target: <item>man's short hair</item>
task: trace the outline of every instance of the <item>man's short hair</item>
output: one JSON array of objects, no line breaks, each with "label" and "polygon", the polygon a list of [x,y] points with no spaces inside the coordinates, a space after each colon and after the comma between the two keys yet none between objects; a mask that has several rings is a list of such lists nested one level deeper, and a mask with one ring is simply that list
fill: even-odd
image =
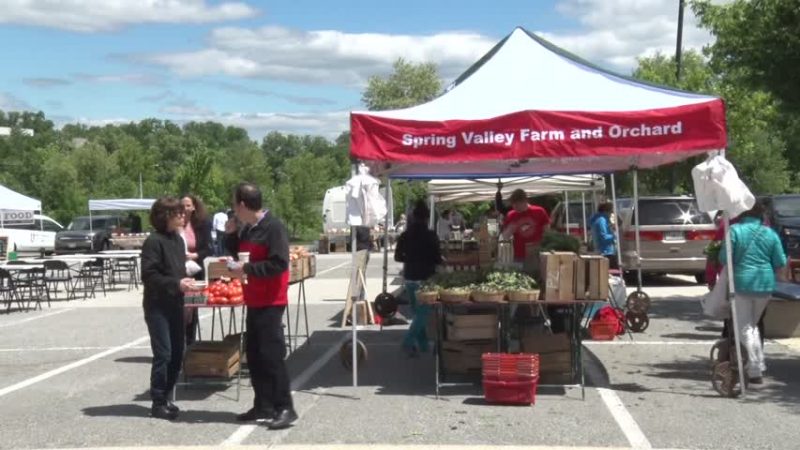
[{"label": "man's short hair", "polygon": [[241,203],[249,210],[254,211],[260,211],[263,206],[262,194],[259,188],[254,184],[245,182],[238,185],[234,193],[234,200],[237,205]]},{"label": "man's short hair", "polygon": [[511,203],[526,201],[528,200],[527,196],[524,190],[520,189],[516,189],[511,193],[510,200]]},{"label": "man's short hair", "polygon": [[159,198],[155,201],[151,208],[149,216],[149,220],[152,227],[159,232],[164,233],[168,232],[168,225],[170,219],[184,210],[182,203],[178,199],[169,196]]},{"label": "man's short hair", "polygon": [[601,203],[598,207],[598,212],[603,213],[610,213],[613,211],[613,207],[612,203],[608,202],[603,202],[605,203]]}]

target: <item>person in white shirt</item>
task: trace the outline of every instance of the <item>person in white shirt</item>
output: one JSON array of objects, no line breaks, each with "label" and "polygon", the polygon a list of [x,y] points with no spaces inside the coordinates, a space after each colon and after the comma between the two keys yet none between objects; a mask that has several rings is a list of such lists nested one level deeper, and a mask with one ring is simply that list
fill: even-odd
[{"label": "person in white shirt", "polygon": [[225,225],[228,219],[228,213],[220,211],[213,216],[212,237],[214,244],[215,255],[218,256],[223,255],[225,251],[224,241],[225,229]]},{"label": "person in white shirt", "polygon": [[451,227],[451,210],[444,210],[438,220],[437,229],[437,234],[441,242],[442,241],[446,241],[450,239]]}]

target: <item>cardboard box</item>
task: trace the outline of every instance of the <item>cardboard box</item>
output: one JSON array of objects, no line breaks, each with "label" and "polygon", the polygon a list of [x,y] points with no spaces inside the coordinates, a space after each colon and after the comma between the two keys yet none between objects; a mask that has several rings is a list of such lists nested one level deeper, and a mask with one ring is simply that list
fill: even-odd
[{"label": "cardboard box", "polygon": [[572,357],[570,351],[559,352],[540,354],[540,374],[553,374],[570,373],[572,365]]},{"label": "cardboard box", "polygon": [[583,300],[587,299],[588,289],[588,267],[586,259],[584,257],[580,257],[575,260],[575,284],[574,291],[576,300]]},{"label": "cardboard box", "polygon": [[599,255],[594,256],[584,256],[580,258],[586,262],[587,280],[587,299],[592,300],[605,300],[608,298],[609,286],[609,263],[608,259]]},{"label": "cardboard box", "polygon": [[569,252],[551,252],[540,254],[541,261],[542,279],[544,283],[544,301],[561,302],[575,301],[575,262],[577,258],[576,254]]},{"label": "cardboard box", "polygon": [[190,346],[187,350],[184,362],[184,371],[187,377],[230,377],[238,372],[240,363],[240,356],[238,342],[224,341],[199,341]]},{"label": "cardboard box", "polygon": [[448,313],[446,316],[446,322],[450,325],[463,328],[470,327],[497,327],[497,314],[458,314]]}]

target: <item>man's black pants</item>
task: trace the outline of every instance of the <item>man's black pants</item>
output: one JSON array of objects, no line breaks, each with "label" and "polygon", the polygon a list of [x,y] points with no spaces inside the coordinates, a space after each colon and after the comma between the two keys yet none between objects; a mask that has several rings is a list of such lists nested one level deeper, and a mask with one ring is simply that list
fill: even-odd
[{"label": "man's black pants", "polygon": [[151,383],[150,392],[153,402],[157,404],[165,404],[170,393],[176,384],[183,360],[185,331],[183,316],[183,307],[179,305],[171,305],[167,307],[145,308],[144,315],[148,329],[153,357],[151,371]]},{"label": "man's black pants", "polygon": [[255,395],[254,406],[257,410],[266,411],[273,409],[277,411],[293,408],[293,404],[290,389],[290,382],[285,362],[286,350],[282,322],[285,306],[273,306],[261,308],[252,308],[248,307],[246,323],[247,327],[246,352],[251,381]]}]

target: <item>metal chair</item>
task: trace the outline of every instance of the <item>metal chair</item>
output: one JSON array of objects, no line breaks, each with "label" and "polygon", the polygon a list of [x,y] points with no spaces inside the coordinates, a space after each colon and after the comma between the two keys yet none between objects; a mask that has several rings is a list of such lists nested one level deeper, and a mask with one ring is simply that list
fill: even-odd
[{"label": "metal chair", "polygon": [[75,281],[72,276],[72,271],[68,264],[65,261],[55,260],[44,261],[44,267],[46,272],[45,281],[48,285],[52,287],[53,296],[57,299],[59,290],[58,288],[59,284],[63,284],[67,296],[66,300],[68,301],[76,298],[75,291]]},{"label": "metal chair", "polygon": [[106,296],[105,273],[105,263],[103,259],[99,258],[94,260],[85,262],[81,267],[76,278],[76,286],[82,283],[84,298],[90,297],[95,299],[97,285],[99,284],[103,291],[103,295]]},{"label": "metal chair", "polygon": [[6,313],[10,313],[13,302],[16,301],[20,309],[24,309],[24,306],[18,294],[14,280],[14,278],[8,270],[0,268],[0,299],[7,303]]},{"label": "metal chair", "polygon": [[[128,291],[130,291],[133,286],[138,290],[139,269],[138,258],[134,256],[133,257],[121,259],[116,259],[113,267],[112,278],[116,284],[116,276],[118,275],[127,274]],[[122,282],[122,278],[120,277],[119,281]]]}]

